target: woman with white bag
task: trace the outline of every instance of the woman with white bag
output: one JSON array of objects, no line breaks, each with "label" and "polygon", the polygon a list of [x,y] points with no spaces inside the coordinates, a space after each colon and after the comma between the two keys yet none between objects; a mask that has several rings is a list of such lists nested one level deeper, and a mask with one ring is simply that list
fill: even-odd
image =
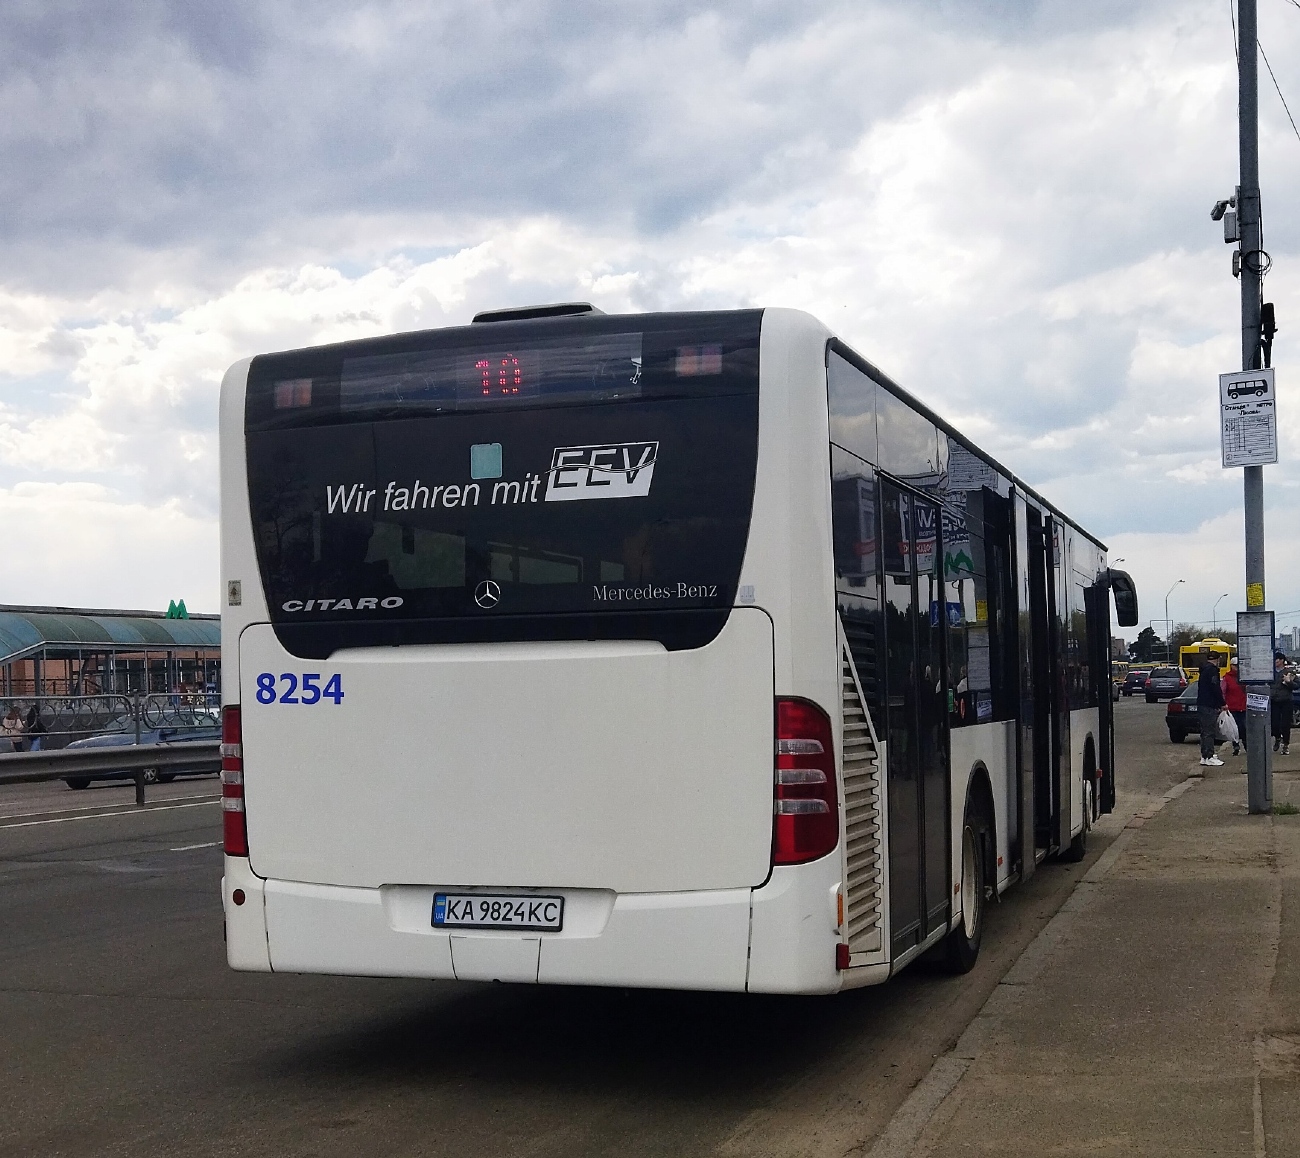
[{"label": "woman with white bag", "polygon": [[1222,690],[1225,702],[1225,708],[1231,715],[1231,719],[1235,726],[1232,734],[1225,733],[1232,744],[1232,752],[1235,757],[1245,748],[1247,699],[1245,689],[1239,680],[1238,659],[1234,656],[1230,661],[1230,667],[1222,682]]}]

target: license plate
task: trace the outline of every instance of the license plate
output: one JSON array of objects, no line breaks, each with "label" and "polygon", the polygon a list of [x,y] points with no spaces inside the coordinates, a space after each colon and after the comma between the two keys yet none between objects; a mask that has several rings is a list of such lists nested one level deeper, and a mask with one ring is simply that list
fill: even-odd
[{"label": "license plate", "polygon": [[431,924],[436,927],[537,930],[562,930],[564,900],[562,896],[484,894],[435,894]]}]

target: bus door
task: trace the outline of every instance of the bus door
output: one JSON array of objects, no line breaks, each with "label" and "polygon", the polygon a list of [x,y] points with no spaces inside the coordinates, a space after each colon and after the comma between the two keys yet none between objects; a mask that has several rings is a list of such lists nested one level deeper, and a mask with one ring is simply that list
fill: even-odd
[{"label": "bus door", "polygon": [[1034,834],[1035,849],[1045,852],[1051,847],[1054,828],[1053,819],[1057,812],[1055,755],[1057,751],[1055,689],[1052,673],[1054,604],[1051,559],[1050,523],[1044,521],[1038,512],[1029,508],[1030,596],[1032,650],[1030,661],[1035,693],[1033,702]]},{"label": "bus door", "polygon": [[1115,799],[1113,705],[1110,651],[1110,599],[1109,584],[1098,582],[1085,589],[1085,610],[1089,665],[1092,683],[1092,692],[1098,707],[1097,757],[1099,782],[1095,785],[1094,812],[1098,814],[1112,811]]},{"label": "bus door", "polygon": [[1052,631],[1052,595],[1050,579],[1050,532],[1040,513],[1019,494],[1015,496],[1017,596],[1019,630],[1019,725],[1017,750],[1020,811],[1020,839],[1017,851],[1022,878],[1032,874],[1037,860],[1050,846],[1055,805],[1055,778],[1053,760],[1053,683],[1051,677]]},{"label": "bus door", "polygon": [[882,553],[884,570],[888,755],[891,949],[895,958],[923,940],[932,931],[949,920],[948,808],[946,685],[943,675],[944,606],[937,506],[882,481]]},{"label": "bus door", "polygon": [[1045,855],[1057,845],[1062,796],[1062,777],[1070,777],[1065,754],[1069,743],[1070,716],[1063,683],[1065,664],[1060,653],[1065,641],[1058,618],[1058,574],[1056,532],[1052,519],[1046,519],[1031,507],[1027,507],[1028,545],[1028,588],[1030,592],[1030,651],[1031,705],[1034,763],[1034,841],[1036,855]]},{"label": "bus door", "polygon": [[1068,848],[1072,821],[1071,698],[1069,679],[1069,588],[1072,549],[1065,525],[1057,519],[1049,517],[1046,522],[1048,537],[1049,662],[1052,686],[1051,764],[1053,787],[1048,850]]}]

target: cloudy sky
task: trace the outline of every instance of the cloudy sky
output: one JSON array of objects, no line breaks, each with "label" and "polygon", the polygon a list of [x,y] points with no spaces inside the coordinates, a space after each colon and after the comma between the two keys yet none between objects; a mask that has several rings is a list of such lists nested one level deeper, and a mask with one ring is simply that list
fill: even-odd
[{"label": "cloudy sky", "polygon": [[[712,6],[693,0],[477,0],[467,3],[197,3],[10,0],[0,8],[0,488],[0,602],[106,606],[217,609],[216,391],[224,368],[243,355],[330,340],[466,322],[476,309],[580,298],[612,311],[781,305],[809,310],[1108,542],[1139,581],[1144,619],[1162,616],[1168,587],[1172,618],[1205,622],[1243,607],[1240,473],[1219,468],[1216,374],[1239,366],[1237,283],[1209,207],[1236,184],[1236,79],[1229,0],[767,0]],[[1275,260],[1265,296],[1277,304],[1283,463],[1266,471],[1269,605],[1300,625],[1300,386],[1288,369],[1300,344],[1300,144],[1261,66],[1261,143],[1266,245]],[[1300,2],[1260,0],[1260,39],[1292,109],[1300,116]]]}]

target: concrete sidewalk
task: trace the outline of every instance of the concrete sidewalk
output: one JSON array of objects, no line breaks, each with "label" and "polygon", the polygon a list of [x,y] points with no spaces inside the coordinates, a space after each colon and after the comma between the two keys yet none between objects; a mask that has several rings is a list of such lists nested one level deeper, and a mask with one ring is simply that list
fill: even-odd
[{"label": "concrete sidewalk", "polygon": [[[918,1155],[1219,1155],[1300,1155],[1300,816],[1247,816],[1245,778],[1232,761],[1206,778],[1177,786],[1167,798],[1139,812],[1085,877],[1073,896],[1005,978],[951,1055],[937,1062],[932,1078],[950,1089],[919,1133],[891,1152]],[[1275,774],[1275,801],[1300,803],[1300,771]]]}]

